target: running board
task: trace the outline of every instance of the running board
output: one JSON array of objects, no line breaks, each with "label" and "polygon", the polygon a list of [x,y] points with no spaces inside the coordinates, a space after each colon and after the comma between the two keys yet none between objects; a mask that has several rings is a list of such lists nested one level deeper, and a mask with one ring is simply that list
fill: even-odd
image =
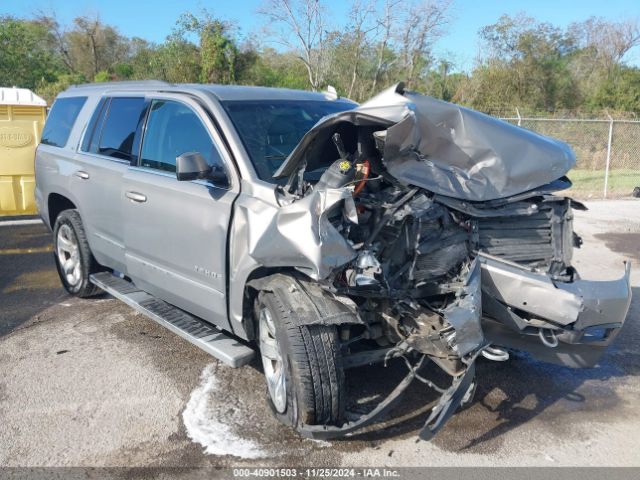
[{"label": "running board", "polygon": [[90,276],[91,282],[101,289],[135,309],[228,365],[235,368],[249,363],[254,355],[254,350],[236,339],[224,333],[212,325],[141,290],[133,283],[107,272],[101,272]]}]

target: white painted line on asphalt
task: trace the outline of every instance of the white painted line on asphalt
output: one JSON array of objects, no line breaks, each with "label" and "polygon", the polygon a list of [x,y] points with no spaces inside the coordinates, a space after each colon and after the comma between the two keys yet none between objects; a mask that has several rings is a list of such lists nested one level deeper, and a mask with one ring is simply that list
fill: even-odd
[{"label": "white painted line on asphalt", "polygon": [[38,224],[42,223],[42,220],[38,218],[39,219],[31,219],[15,220],[1,221],[0,219],[0,227],[7,226],[14,226],[27,225]]}]

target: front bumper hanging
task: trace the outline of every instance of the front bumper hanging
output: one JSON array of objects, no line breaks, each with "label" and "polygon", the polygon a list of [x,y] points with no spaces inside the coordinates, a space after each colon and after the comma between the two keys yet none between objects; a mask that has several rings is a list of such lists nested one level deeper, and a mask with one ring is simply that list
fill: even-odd
[{"label": "front bumper hanging", "polygon": [[483,331],[485,336],[492,344],[529,352],[537,359],[575,368],[587,368],[595,366],[608,346],[615,338],[624,324],[631,300],[630,262],[625,262],[625,271],[620,279],[608,281],[595,281],[576,278],[570,282],[557,281],[546,275],[516,264],[483,254],[478,254],[482,265]]}]

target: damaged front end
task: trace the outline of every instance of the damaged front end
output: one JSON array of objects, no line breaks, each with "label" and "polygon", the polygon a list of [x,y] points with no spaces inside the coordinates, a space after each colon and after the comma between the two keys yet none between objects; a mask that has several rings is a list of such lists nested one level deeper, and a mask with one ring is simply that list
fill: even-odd
[{"label": "damaged front end", "polygon": [[[420,437],[429,439],[471,395],[475,386],[475,359],[482,354],[495,361],[509,358],[504,348],[522,349],[541,359],[573,367],[592,367],[624,323],[631,296],[628,263],[620,281],[582,281],[571,264],[572,249],[582,241],[572,230],[572,210],[584,208],[580,203],[551,194],[570,185],[564,175],[576,161],[566,145],[466,109],[405,91],[399,85],[356,109],[326,118],[307,134],[275,175],[289,178],[277,193],[280,206],[248,252],[259,265],[270,267],[294,266],[314,288],[302,288],[338,302],[351,313],[350,320],[339,326],[346,368],[400,357],[405,359],[409,372],[392,393],[368,414],[346,419],[344,426],[308,425],[302,432],[319,439],[350,434],[370,424],[392,407],[411,382],[417,379],[442,394],[426,422]],[[451,377],[451,385],[443,389],[422,375],[429,362]],[[322,172],[318,179],[310,179],[313,172]]]}]

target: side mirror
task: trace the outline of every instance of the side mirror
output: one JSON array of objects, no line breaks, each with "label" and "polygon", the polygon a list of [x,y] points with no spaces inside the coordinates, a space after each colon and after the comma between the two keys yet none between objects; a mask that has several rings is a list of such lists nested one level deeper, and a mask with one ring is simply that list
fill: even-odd
[{"label": "side mirror", "polygon": [[207,162],[203,156],[198,152],[187,152],[180,155],[176,158],[176,176],[179,181],[187,181],[199,179],[207,179],[212,171],[212,167]]},{"label": "side mirror", "polygon": [[187,181],[201,179],[205,179],[210,180],[214,183],[221,186],[229,186],[229,179],[224,169],[216,166],[210,166],[202,155],[198,152],[186,152],[176,158],[176,176],[179,181]]},{"label": "side mirror", "polygon": [[213,166],[207,178],[209,178],[215,184],[219,186],[225,187],[229,187],[230,183],[229,184],[229,179],[226,173],[223,168],[217,166]]}]

